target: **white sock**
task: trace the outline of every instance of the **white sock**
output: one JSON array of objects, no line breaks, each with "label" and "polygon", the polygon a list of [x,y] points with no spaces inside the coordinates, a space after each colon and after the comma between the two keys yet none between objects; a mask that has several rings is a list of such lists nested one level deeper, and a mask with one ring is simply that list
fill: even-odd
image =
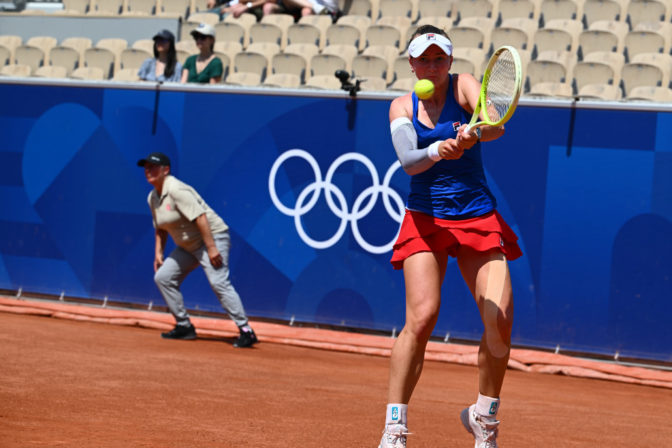
[{"label": "white sock", "polygon": [[497,413],[499,408],[500,400],[499,398],[494,398],[479,394],[475,409],[476,413],[485,417],[493,419],[496,419]]},{"label": "white sock", "polygon": [[401,424],[407,427],[407,414],[408,404],[401,404],[391,403],[387,405],[386,420],[386,425],[397,424]]}]

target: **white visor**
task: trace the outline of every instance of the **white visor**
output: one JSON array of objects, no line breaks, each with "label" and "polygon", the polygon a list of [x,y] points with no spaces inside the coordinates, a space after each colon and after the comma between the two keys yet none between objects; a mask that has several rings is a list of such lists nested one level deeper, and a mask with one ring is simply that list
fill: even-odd
[{"label": "white visor", "polygon": [[448,56],[452,55],[452,43],[448,38],[440,34],[428,33],[419,36],[412,40],[409,46],[409,56],[416,58],[423,54],[430,45],[435,45],[442,49]]}]

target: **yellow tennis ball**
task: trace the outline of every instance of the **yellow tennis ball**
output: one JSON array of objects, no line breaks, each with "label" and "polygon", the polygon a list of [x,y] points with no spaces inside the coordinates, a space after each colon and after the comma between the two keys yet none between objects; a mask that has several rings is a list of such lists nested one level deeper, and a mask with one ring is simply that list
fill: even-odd
[{"label": "yellow tennis ball", "polygon": [[414,87],[414,90],[418,98],[425,100],[431,98],[434,93],[434,86],[433,82],[427,79],[422,79],[417,81]]}]

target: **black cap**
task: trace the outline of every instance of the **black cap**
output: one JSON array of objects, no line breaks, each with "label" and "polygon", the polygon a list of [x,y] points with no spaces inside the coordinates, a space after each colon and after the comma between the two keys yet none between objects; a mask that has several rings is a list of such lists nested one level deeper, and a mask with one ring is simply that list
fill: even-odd
[{"label": "black cap", "polygon": [[162,153],[158,152],[150,153],[146,158],[138,160],[137,165],[141,167],[144,167],[146,163],[150,163],[155,165],[164,166],[170,166],[171,164],[169,157]]},{"label": "black cap", "polygon": [[172,41],[174,42],[175,41],[175,37],[173,33],[166,29],[163,29],[157,33],[153,36],[153,40],[159,39],[163,39]]}]

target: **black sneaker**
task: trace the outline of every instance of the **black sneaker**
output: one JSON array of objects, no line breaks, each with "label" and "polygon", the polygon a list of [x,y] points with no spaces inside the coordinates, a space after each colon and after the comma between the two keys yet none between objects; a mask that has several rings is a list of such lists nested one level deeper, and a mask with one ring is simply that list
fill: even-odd
[{"label": "black sneaker", "polygon": [[237,348],[245,348],[250,347],[254,344],[258,342],[256,335],[253,331],[241,331],[241,332],[238,338],[234,343],[233,346]]},{"label": "black sneaker", "polygon": [[168,332],[161,333],[162,338],[169,339],[192,340],[196,339],[197,335],[195,329],[193,325],[186,326],[182,326],[176,325],[174,329]]}]

